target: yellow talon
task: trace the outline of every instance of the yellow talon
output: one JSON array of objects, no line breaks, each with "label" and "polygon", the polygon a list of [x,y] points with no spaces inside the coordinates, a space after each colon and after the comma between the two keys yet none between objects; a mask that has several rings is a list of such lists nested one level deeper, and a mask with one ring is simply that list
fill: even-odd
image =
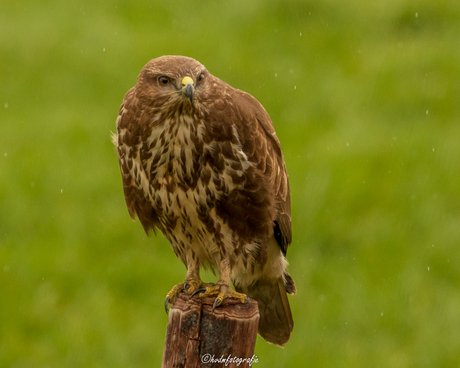
[{"label": "yellow talon", "polygon": [[209,297],[209,296],[218,295],[217,296],[213,305],[212,312],[217,306],[221,305],[224,300],[228,298],[236,299],[243,304],[249,304],[249,299],[246,294],[240,293],[233,290],[229,285],[224,283],[218,282],[218,283],[209,287],[206,287],[206,289],[197,290],[194,292],[204,291],[198,295],[200,298]]},{"label": "yellow talon", "polygon": [[209,285],[203,283],[199,277],[198,278],[194,277],[189,277],[191,278],[186,278],[184,282],[176,285],[167,293],[165,301],[165,309],[168,314],[168,304],[173,304],[179,294],[179,293],[183,292],[188,295],[194,295],[195,291],[200,289],[204,285]]}]

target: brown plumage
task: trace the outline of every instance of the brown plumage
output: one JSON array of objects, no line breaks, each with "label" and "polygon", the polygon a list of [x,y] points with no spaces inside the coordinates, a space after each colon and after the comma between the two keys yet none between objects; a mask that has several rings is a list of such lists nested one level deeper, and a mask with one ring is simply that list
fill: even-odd
[{"label": "brown plumage", "polygon": [[[295,294],[295,285],[287,270],[286,252],[291,240],[291,222],[290,193],[288,177],[279,142],[269,116],[260,103],[250,95],[232,87],[208,72],[204,66],[194,59],[180,56],[163,56],[149,62],[142,70],[135,86],[128,91],[121,106],[117,121],[117,135],[113,137],[118,153],[127,208],[132,218],[138,217],[146,232],[158,228],[170,242],[175,253],[187,267],[187,276],[184,282],[174,287],[167,295],[166,304],[173,301],[179,292],[193,294],[201,292],[200,296],[216,295],[215,307],[228,297],[248,302],[246,295],[258,301],[260,314],[259,333],[269,342],[282,345],[288,341],[294,325],[286,293]],[[216,284],[204,284],[199,277],[200,267],[209,267],[219,272],[220,278]],[[230,279],[236,290],[231,289]]]}]

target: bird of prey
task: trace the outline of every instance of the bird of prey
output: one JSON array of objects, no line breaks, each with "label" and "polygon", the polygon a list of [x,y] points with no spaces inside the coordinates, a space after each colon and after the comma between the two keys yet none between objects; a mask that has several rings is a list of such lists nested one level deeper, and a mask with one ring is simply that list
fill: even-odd
[{"label": "bird of prey", "polygon": [[[140,72],[136,85],[127,92],[122,103],[116,123],[118,132],[112,137],[118,153],[126,204],[132,218],[138,217],[145,231],[159,229],[169,241],[176,255],[186,265],[187,273],[184,282],[173,287],[166,297],[165,308],[182,292],[191,295],[198,293],[200,297],[216,296],[213,310],[227,298],[233,298],[247,304],[251,297],[258,302],[260,318],[258,332],[266,341],[282,346],[288,341],[293,328],[293,321],[287,295],[296,293],[294,281],[287,271],[286,251],[291,241],[291,212],[289,180],[279,141],[268,113],[258,101],[249,94],[234,88],[213,75],[198,61],[185,56],[162,56],[148,62]],[[199,273],[201,267],[208,267],[218,272],[220,277],[217,283],[203,283]]]}]

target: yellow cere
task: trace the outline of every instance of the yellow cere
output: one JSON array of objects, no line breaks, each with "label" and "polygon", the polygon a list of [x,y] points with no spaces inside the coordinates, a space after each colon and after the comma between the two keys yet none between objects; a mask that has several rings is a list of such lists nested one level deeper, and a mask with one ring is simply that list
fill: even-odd
[{"label": "yellow cere", "polygon": [[188,76],[187,76],[183,78],[181,82],[182,87],[185,87],[188,83],[192,83],[190,84],[194,85],[194,82],[192,78]]}]

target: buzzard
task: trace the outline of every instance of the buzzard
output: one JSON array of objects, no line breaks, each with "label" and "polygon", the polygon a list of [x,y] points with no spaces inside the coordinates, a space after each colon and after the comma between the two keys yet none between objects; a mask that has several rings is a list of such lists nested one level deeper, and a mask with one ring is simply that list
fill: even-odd
[{"label": "buzzard", "polygon": [[[169,241],[176,255],[186,265],[187,273],[184,282],[173,287],[166,297],[165,308],[182,292],[192,295],[199,293],[199,297],[216,296],[213,309],[222,303],[225,298],[234,298],[244,303],[249,303],[249,297],[257,300],[260,314],[259,334],[269,342],[283,346],[288,341],[293,328],[293,321],[286,293],[295,294],[295,283],[287,271],[286,251],[291,241],[291,217],[289,181],[280,145],[270,118],[263,106],[252,96],[231,86],[209,73],[203,65],[192,58],[180,56],[162,56],[147,63],[141,71],[135,86],[128,91],[121,106],[117,120],[117,133],[113,138],[118,154],[125,198],[129,213],[134,220],[137,215],[145,231],[159,229]],[[209,267],[220,274],[217,284],[204,283],[199,276],[200,267]]]}]

